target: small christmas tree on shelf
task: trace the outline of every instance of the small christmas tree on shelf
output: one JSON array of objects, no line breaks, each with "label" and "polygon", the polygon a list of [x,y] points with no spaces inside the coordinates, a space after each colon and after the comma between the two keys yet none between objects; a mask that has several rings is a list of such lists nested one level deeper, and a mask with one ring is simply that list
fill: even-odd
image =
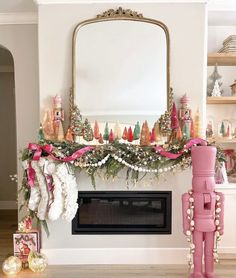
[{"label": "small christmas tree on shelf", "polygon": [[140,137],[140,131],[141,133],[140,129],[140,125],[138,121],[135,126],[133,136],[134,136],[134,140],[138,140]]},{"label": "small christmas tree on shelf", "polygon": [[75,105],[71,113],[71,130],[74,136],[83,136],[83,127],[82,116],[81,116],[79,108],[76,106]]},{"label": "small christmas tree on shelf", "polygon": [[128,142],[132,142],[134,138],[133,134],[132,129],[133,128],[129,127],[127,137]]},{"label": "small christmas tree on shelf", "polygon": [[221,94],[219,84],[217,80],[216,79],[214,86],[214,87],[211,94],[212,97],[221,97]]},{"label": "small christmas tree on shelf", "polygon": [[167,110],[163,115],[162,114],[159,120],[160,126],[160,131],[162,136],[167,137],[171,134],[172,129],[171,128],[171,119],[170,114]]},{"label": "small christmas tree on shelf", "polygon": [[105,126],[103,138],[106,142],[107,141],[109,140],[109,127],[107,122],[105,125]]},{"label": "small christmas tree on shelf", "polygon": [[174,101],[171,112],[171,129],[174,130],[178,130],[179,126],[178,114],[177,111],[176,106]]},{"label": "small christmas tree on shelf", "polygon": [[150,138],[151,143],[155,143],[156,141],[156,134],[155,129],[153,126]]},{"label": "small christmas tree on shelf", "polygon": [[207,96],[212,96],[212,93],[216,82],[216,80],[219,86],[220,94],[221,95],[223,94],[223,90],[221,89],[220,89],[223,83],[219,81],[222,77],[218,72],[217,63],[214,68],[214,70],[212,74],[210,75],[208,79],[209,79],[207,89]]},{"label": "small christmas tree on shelf", "polygon": [[160,126],[159,121],[156,121],[154,125],[155,134],[156,142],[160,141],[161,140],[160,131]]},{"label": "small christmas tree on shelf", "polygon": [[128,138],[128,132],[126,127],[125,126],[122,137],[123,140],[127,140]]},{"label": "small christmas tree on shelf", "polygon": [[117,140],[121,139],[122,135],[121,134],[121,128],[118,121],[117,123],[116,121],[114,128],[114,138]]},{"label": "small christmas tree on shelf", "polygon": [[193,120],[191,120],[190,129],[190,136],[191,138],[195,138],[195,133],[194,124]]},{"label": "small christmas tree on shelf", "polygon": [[177,131],[176,138],[179,142],[180,141],[184,138],[183,137],[182,131],[180,125]]},{"label": "small christmas tree on shelf", "polygon": [[73,142],[73,135],[71,129],[72,128],[68,128],[67,132],[65,137],[66,141],[71,142]]},{"label": "small christmas tree on shelf", "polygon": [[89,119],[85,119],[85,121],[83,125],[83,139],[89,142],[90,141],[92,141],[94,137],[93,136],[93,131],[91,125],[88,120]]},{"label": "small christmas tree on shelf", "polygon": [[114,135],[112,130],[111,128],[109,135],[109,143],[113,143],[114,141]]},{"label": "small christmas tree on shelf", "polygon": [[50,140],[54,140],[54,132],[53,119],[51,111],[47,111],[45,114],[42,126],[43,127],[43,131],[45,136],[45,139]]},{"label": "small christmas tree on shelf", "polygon": [[225,132],[226,134],[225,130],[225,126],[223,121],[221,124],[220,131],[220,133],[222,137],[225,137]]},{"label": "small christmas tree on shelf", "polygon": [[197,111],[195,115],[193,125],[194,123],[194,137],[196,138],[200,138],[202,136],[201,127],[201,122],[199,110],[198,108]]},{"label": "small christmas tree on shelf", "polygon": [[99,138],[100,133],[99,130],[99,126],[97,121],[95,121],[94,128],[94,138],[98,140]]},{"label": "small christmas tree on shelf", "polygon": [[171,135],[169,140],[170,142],[174,142],[176,141],[177,131],[178,131],[179,125],[178,115],[175,103],[174,101],[171,112]]},{"label": "small christmas tree on shelf", "polygon": [[145,121],[142,126],[140,138],[140,145],[142,146],[146,146],[150,145],[150,134],[148,125],[147,121]]}]

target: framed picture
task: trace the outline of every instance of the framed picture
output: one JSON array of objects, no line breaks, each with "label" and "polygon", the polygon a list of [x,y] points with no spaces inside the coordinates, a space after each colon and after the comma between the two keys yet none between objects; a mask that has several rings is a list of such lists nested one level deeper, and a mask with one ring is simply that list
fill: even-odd
[{"label": "framed picture", "polygon": [[39,233],[37,230],[33,230],[27,233],[19,232],[17,231],[15,234],[14,232],[13,237],[14,255],[18,257],[23,261],[27,261],[28,260],[28,256],[31,250],[39,252],[40,250],[40,242]]}]

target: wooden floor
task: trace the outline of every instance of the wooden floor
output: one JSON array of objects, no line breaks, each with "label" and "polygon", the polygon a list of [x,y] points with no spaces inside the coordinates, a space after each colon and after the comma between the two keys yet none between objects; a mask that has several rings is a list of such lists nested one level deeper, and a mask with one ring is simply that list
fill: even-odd
[{"label": "wooden floor", "polygon": [[[30,270],[22,271],[16,278],[35,278],[33,277],[48,278],[54,277],[57,278],[185,278],[189,277],[187,267],[180,265],[153,266],[141,265],[103,265],[90,265],[86,266],[50,266],[42,273],[38,275],[33,274]],[[216,271],[220,278],[236,278],[236,265],[221,265],[217,267],[217,271]]]},{"label": "wooden floor", "polygon": [[13,254],[13,234],[17,229],[17,222],[18,224],[17,217],[17,211],[15,210],[0,210],[0,265],[1,265],[3,260],[8,256]]},{"label": "wooden floor", "polygon": [[[188,278],[188,270],[186,265],[160,265],[156,266],[150,265],[81,265],[77,266],[49,266],[42,274],[36,274],[28,270],[23,270],[16,276],[12,276],[10,277],[23,278],[63,278]],[[16,211],[4,211],[0,210],[0,266],[5,257],[13,254],[12,239],[12,235],[17,227],[17,216]],[[221,260],[221,264],[216,265],[216,272],[219,276],[219,278],[236,278],[236,260],[230,259],[225,260]],[[2,274],[0,270],[0,277],[7,277]]]}]

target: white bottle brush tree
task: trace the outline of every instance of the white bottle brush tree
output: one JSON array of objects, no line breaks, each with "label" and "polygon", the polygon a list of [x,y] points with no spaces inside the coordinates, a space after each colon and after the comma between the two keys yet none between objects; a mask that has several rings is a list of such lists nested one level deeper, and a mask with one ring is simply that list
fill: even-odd
[{"label": "white bottle brush tree", "polygon": [[221,93],[219,85],[217,80],[216,79],[214,87],[211,94],[212,97],[220,97],[221,95]]},{"label": "white bottle brush tree", "polygon": [[221,89],[220,89],[223,83],[219,81],[222,77],[218,72],[217,63],[214,68],[214,69],[213,73],[209,76],[208,81],[207,92],[207,96],[213,96],[212,93],[216,82],[217,80],[220,91],[221,95],[223,94],[223,90]]}]

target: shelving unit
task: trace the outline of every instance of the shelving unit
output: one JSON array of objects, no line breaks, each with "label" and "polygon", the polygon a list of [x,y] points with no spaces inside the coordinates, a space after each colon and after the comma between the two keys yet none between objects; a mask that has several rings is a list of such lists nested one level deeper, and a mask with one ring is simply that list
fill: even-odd
[{"label": "shelving unit", "polygon": [[219,66],[235,66],[236,64],[236,52],[235,54],[229,53],[211,53],[209,54],[208,55],[208,66],[214,66],[216,63]]},{"label": "shelving unit", "polygon": [[235,144],[236,142],[236,138],[231,139],[225,138],[221,137],[223,138],[212,138],[208,139],[209,142],[212,143],[210,142],[215,142],[219,144]]},{"label": "shelving unit", "polygon": [[[233,52],[229,53],[218,53],[217,51],[222,48],[224,40],[231,35],[236,34],[236,23],[234,19],[236,15],[236,9],[234,12],[227,14],[227,12],[219,12],[212,11],[209,13],[208,30],[208,51],[209,51],[207,59],[208,71],[208,77],[213,71],[216,64],[218,68],[218,72],[221,77],[218,82],[223,84],[221,88],[224,92],[224,94],[229,96],[211,97],[207,97],[206,100],[207,118],[213,122],[213,131],[216,136],[217,137],[208,139],[210,142],[214,142],[219,145],[224,149],[236,149],[236,138],[229,139],[224,137],[218,137],[218,129],[219,125],[222,121],[227,120],[233,124],[236,113],[236,96],[230,96],[230,90],[231,90],[230,86],[236,78],[236,53]],[[225,189],[231,188],[236,190],[236,182],[216,186]],[[231,19],[230,24],[226,19]]]},{"label": "shelving unit", "polygon": [[[216,10],[214,6],[214,10],[208,10],[208,66],[207,73],[208,77],[213,73],[216,63],[218,67],[218,73],[223,77],[219,79],[220,84],[222,82],[221,88],[224,92],[225,95],[230,95],[231,90],[230,85],[233,84],[236,77],[236,53],[217,53],[218,50],[222,48],[223,42],[228,36],[236,34],[236,7],[234,10],[230,8],[228,9]],[[219,125],[223,120],[228,120],[233,124],[236,117],[236,97],[228,96],[222,97],[210,97],[206,99],[206,123],[211,120],[213,124],[213,131],[216,137],[211,139],[211,141],[215,141],[217,145],[225,149],[236,149],[236,138],[230,139],[222,137],[217,137]],[[236,239],[235,235],[236,225],[236,221],[232,220],[231,212],[236,210],[236,184],[234,180],[230,179],[228,183],[220,184],[216,184],[216,191],[222,192],[225,196],[225,233],[221,243],[221,247],[225,248],[225,253],[229,253],[234,248],[232,252],[234,257],[236,254]],[[223,5],[227,5],[226,1],[222,1]]]}]

